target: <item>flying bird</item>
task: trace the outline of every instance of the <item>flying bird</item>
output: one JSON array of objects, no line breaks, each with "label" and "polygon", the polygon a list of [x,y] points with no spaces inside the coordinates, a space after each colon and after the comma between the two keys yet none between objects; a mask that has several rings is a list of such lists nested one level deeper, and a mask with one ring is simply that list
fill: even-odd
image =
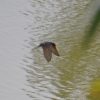
[{"label": "flying bird", "polygon": [[50,61],[52,57],[52,53],[56,55],[57,56],[59,56],[59,54],[56,48],[56,44],[52,42],[46,42],[42,43],[38,46],[34,48],[42,47],[44,56],[48,62]]}]

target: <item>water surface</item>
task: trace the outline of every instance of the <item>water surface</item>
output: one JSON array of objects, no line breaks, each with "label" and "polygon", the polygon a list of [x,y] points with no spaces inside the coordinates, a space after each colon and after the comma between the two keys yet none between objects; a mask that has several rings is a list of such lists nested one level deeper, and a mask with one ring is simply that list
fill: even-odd
[{"label": "water surface", "polygon": [[[100,65],[99,61],[99,34],[95,38],[91,45],[90,49],[84,52],[81,52],[81,45],[82,39],[85,33],[86,27],[88,24],[88,18],[90,18],[89,14],[93,15],[90,9],[91,2],[86,0],[81,1],[77,0],[72,1],[72,0],[53,1],[51,0],[46,1],[42,0],[41,1],[27,0],[18,0],[16,1],[11,0],[7,1],[2,1],[0,4],[1,5],[0,26],[1,27],[0,32],[1,39],[0,40],[1,45],[0,46],[1,61],[0,62],[1,66],[0,77],[1,80],[0,85],[0,97],[4,100],[32,100],[89,100],[87,97],[87,92],[86,90],[89,86],[92,81],[100,78],[99,65]],[[48,63],[43,56],[43,52],[41,48],[34,50],[32,49],[40,43],[46,41],[51,41],[56,43],[58,50],[60,54],[60,58],[54,55],[53,54],[51,62]],[[99,28],[97,32],[99,33]]]}]

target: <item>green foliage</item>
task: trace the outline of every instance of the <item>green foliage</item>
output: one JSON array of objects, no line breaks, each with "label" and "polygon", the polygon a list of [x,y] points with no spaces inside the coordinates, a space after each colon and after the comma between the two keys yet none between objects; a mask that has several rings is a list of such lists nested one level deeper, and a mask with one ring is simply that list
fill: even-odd
[{"label": "green foliage", "polygon": [[89,28],[88,32],[87,33],[83,42],[84,44],[84,46],[88,46],[88,44],[89,44],[96,33],[96,28],[97,30],[98,25],[100,22],[100,6],[99,8],[96,12],[96,13],[93,18],[92,21],[93,19],[93,21],[90,27]]},{"label": "green foliage", "polygon": [[100,80],[97,80],[93,82],[90,84],[91,87],[88,92],[89,92],[89,95],[87,97],[91,100],[100,100]]}]

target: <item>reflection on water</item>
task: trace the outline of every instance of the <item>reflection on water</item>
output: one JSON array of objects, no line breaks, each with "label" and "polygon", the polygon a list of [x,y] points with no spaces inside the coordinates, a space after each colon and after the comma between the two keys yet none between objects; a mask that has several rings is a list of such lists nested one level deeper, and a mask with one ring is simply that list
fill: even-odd
[{"label": "reflection on water", "polygon": [[28,26],[29,32],[33,35],[30,42],[31,47],[33,48],[39,43],[46,41],[52,41],[56,43],[57,45],[58,50],[60,54],[60,57],[57,57],[53,56],[52,62],[48,63],[44,58],[41,48],[40,48],[36,50],[31,49],[33,50],[29,53],[34,56],[26,59],[32,61],[32,63],[29,63],[28,67],[26,70],[29,75],[27,75],[27,79],[30,84],[29,87],[31,87],[31,90],[27,90],[28,95],[32,98],[38,100],[42,100],[40,99],[47,100],[88,100],[88,98],[86,98],[86,89],[89,85],[89,84],[92,80],[97,78],[100,76],[99,73],[99,47],[98,42],[99,44],[99,38],[97,37],[95,41],[96,42],[92,44],[90,49],[84,52],[81,52],[81,46],[80,46],[83,34],[84,34],[85,26],[86,26],[85,15],[84,13],[88,7],[89,1],[82,1],[84,2],[74,0],[73,2],[71,1],[67,1],[64,0],[60,1],[31,1],[30,4],[33,8],[33,11],[27,11],[27,15],[32,17],[32,24]]}]

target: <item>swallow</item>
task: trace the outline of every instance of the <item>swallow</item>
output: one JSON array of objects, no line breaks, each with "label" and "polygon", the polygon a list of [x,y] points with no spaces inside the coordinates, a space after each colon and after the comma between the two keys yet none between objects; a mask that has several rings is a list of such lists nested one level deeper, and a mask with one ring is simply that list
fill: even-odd
[{"label": "swallow", "polygon": [[42,43],[38,46],[34,48],[42,47],[44,56],[48,62],[50,61],[52,57],[52,53],[56,55],[57,56],[59,56],[59,54],[56,48],[56,44],[52,42],[46,42]]}]

